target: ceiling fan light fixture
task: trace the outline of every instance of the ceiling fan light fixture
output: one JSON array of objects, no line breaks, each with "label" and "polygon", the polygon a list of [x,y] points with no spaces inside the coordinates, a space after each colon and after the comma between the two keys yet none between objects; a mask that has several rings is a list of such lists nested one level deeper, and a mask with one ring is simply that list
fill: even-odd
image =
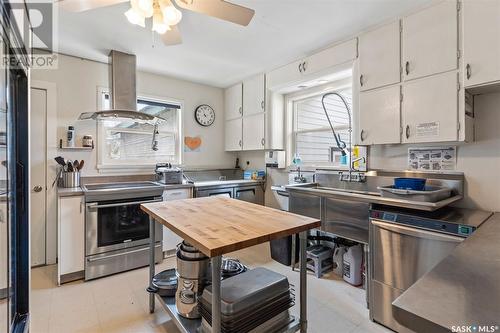
[{"label": "ceiling fan light fixture", "polygon": [[140,10],[144,13],[147,18],[152,16],[154,12],[153,2],[155,1],[151,0],[137,0],[137,5]]},{"label": "ceiling fan light fixture", "polygon": [[162,13],[159,9],[155,9],[155,11],[153,15],[153,18],[152,31],[156,32],[159,34],[163,34],[167,32],[169,30],[171,30],[170,26],[164,22],[163,14]]},{"label": "ceiling fan light fixture", "polygon": [[172,26],[176,25],[181,21],[182,17],[182,12],[175,7],[173,5],[170,0],[165,0],[160,3],[161,10],[163,14],[164,20],[164,21],[167,25]]},{"label": "ceiling fan light fixture", "polygon": [[129,22],[135,25],[138,25],[144,28],[145,26],[145,17],[142,13],[138,11],[133,8],[131,8],[124,13],[124,14],[127,18]]}]

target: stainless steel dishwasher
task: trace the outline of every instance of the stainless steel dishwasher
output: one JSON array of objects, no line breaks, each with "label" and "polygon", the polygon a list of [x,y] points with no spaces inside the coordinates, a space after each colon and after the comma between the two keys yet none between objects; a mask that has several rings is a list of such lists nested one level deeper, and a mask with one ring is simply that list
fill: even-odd
[{"label": "stainless steel dishwasher", "polygon": [[392,302],[407,289],[444,258],[448,256],[461,241],[474,232],[477,227],[492,215],[491,213],[482,211],[453,208],[444,208],[434,212],[421,212],[413,210],[374,206],[370,212],[370,237],[369,241],[371,265],[370,276],[370,318],[398,332],[412,332],[398,323],[392,312]]}]

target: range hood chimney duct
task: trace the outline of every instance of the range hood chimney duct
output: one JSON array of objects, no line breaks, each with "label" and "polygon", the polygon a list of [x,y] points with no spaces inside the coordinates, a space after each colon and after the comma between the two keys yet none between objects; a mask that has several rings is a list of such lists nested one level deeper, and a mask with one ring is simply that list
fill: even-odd
[{"label": "range hood chimney duct", "polygon": [[110,69],[111,108],[115,110],[136,110],[136,103],[137,99],[136,90],[136,56],[134,55],[114,50],[112,50],[109,55],[109,59],[111,64]]}]

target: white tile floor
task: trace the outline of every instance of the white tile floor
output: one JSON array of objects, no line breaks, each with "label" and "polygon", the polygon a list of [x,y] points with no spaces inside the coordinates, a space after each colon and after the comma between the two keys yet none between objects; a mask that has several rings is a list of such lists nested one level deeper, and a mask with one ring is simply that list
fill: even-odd
[{"label": "white tile floor", "polygon": [[[178,333],[177,329],[164,310],[157,304],[157,311],[151,315],[148,310],[148,296],[145,290],[148,279],[148,269],[144,268],[88,282],[76,282],[57,287],[55,283],[56,279],[55,265],[32,269],[31,316],[31,333],[66,333],[77,332],[81,333],[118,332],[142,333],[157,332]],[[350,286],[331,274],[320,280],[311,275],[308,276],[308,310],[309,332],[316,333],[333,332],[331,333],[391,332],[386,329],[369,321],[366,307],[364,290]],[[288,268],[270,259],[268,243],[237,252],[233,255],[252,267],[263,266],[288,276],[290,282],[298,286],[299,279],[298,272],[293,272]],[[162,264],[157,266],[157,271],[171,267],[176,264],[173,259],[167,259]],[[292,312],[297,313],[299,306],[295,306]]]}]

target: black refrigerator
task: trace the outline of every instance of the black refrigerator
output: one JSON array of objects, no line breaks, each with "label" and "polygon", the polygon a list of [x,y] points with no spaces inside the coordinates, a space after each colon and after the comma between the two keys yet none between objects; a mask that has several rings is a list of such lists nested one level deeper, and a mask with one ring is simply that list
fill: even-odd
[{"label": "black refrigerator", "polygon": [[1,43],[0,51],[1,55],[0,72],[0,326],[0,332],[27,332],[29,328],[29,292],[30,288],[29,273],[29,160],[29,72],[28,68],[30,53],[28,45],[30,29],[26,14],[21,6],[21,18],[14,19],[15,11],[19,14],[19,3],[2,0],[0,6]]}]

